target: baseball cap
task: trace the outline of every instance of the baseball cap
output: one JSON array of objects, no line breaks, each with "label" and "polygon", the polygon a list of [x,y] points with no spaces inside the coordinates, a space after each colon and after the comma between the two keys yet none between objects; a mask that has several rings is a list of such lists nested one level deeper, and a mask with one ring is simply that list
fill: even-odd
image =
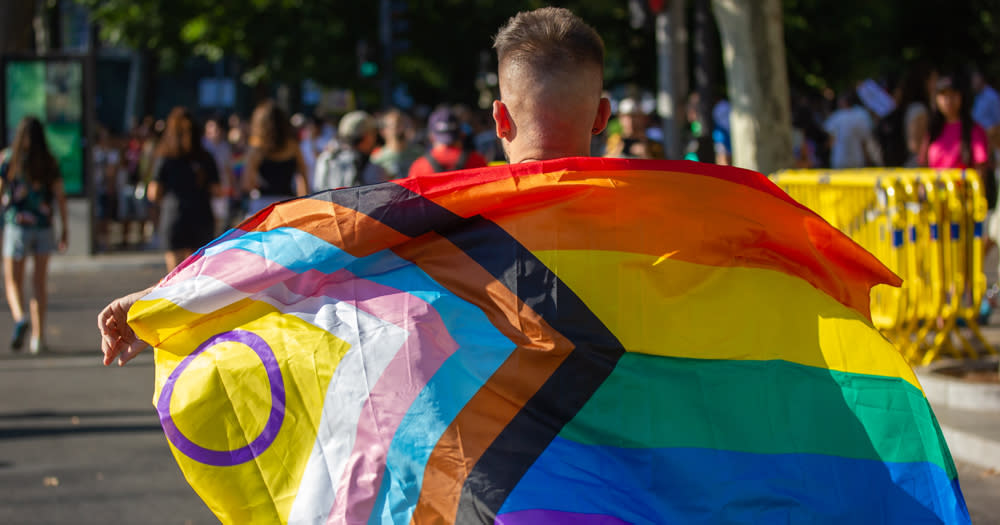
[{"label": "baseball cap", "polygon": [[460,136],[460,124],[458,119],[454,112],[448,108],[441,108],[431,113],[428,120],[428,131],[434,141],[441,143],[451,144],[459,140]]},{"label": "baseball cap", "polygon": [[367,132],[377,130],[377,125],[375,119],[365,111],[357,110],[345,114],[341,119],[338,126],[338,134],[340,139],[350,141],[362,138]]}]

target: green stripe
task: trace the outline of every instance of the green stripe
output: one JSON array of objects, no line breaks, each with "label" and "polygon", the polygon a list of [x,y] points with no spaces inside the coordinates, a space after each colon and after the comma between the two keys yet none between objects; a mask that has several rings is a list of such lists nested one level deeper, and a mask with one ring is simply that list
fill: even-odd
[{"label": "green stripe", "polygon": [[739,361],[669,358],[627,353],[619,362],[614,372],[561,433],[561,437],[585,444],[635,448],[686,447],[717,449],[765,454],[810,453],[889,462],[932,462],[942,467],[953,480],[957,473],[934,415],[922,392],[903,379],[832,371],[781,361]]}]

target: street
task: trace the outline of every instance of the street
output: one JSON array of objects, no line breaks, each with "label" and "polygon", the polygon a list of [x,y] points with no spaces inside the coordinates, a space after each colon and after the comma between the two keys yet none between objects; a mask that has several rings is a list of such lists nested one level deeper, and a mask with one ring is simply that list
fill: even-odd
[{"label": "street", "polygon": [[[100,272],[90,269],[57,272],[51,277],[49,342],[51,352],[43,356],[12,355],[6,347],[12,324],[6,312],[0,321],[0,454],[0,523],[19,524],[105,523],[197,525],[218,522],[184,480],[171,455],[151,402],[153,390],[152,355],[142,355],[125,369],[101,366],[95,319],[100,309],[117,295],[149,286],[163,274],[156,264],[116,266]],[[959,463],[960,481],[975,524],[1000,524],[1000,508],[994,503],[1000,492],[1000,474]]]}]

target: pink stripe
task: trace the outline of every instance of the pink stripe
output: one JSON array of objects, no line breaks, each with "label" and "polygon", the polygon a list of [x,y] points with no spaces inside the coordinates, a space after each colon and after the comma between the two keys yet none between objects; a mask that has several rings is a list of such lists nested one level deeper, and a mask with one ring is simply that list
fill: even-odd
[{"label": "pink stripe", "polygon": [[407,331],[409,336],[370,392],[359,419],[354,447],[338,485],[336,498],[327,523],[367,523],[383,477],[387,454],[394,435],[409,407],[440,367],[458,348],[436,310],[428,303],[409,293],[360,278],[345,269],[331,274],[311,271],[284,282],[290,290],[301,295],[324,296],[352,304],[357,308]]},{"label": "pink stripe", "polygon": [[233,248],[211,256],[199,256],[190,258],[167,277],[160,286],[165,287],[174,283],[200,276],[207,276],[217,279],[238,290],[248,293],[256,293],[298,274],[280,264],[255,253]]}]

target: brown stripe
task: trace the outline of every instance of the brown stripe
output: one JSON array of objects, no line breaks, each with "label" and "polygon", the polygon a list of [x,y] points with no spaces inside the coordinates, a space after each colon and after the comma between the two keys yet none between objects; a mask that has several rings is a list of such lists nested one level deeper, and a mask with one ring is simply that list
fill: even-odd
[{"label": "brown stripe", "polygon": [[539,316],[463,251],[436,233],[395,248],[395,252],[402,258],[412,261],[438,282],[464,300],[481,308],[495,327],[516,344],[516,349],[466,405],[445,431],[432,452],[426,465],[421,494],[412,518],[413,523],[454,523],[465,479],[483,453],[572,350],[571,342],[553,329]]}]

